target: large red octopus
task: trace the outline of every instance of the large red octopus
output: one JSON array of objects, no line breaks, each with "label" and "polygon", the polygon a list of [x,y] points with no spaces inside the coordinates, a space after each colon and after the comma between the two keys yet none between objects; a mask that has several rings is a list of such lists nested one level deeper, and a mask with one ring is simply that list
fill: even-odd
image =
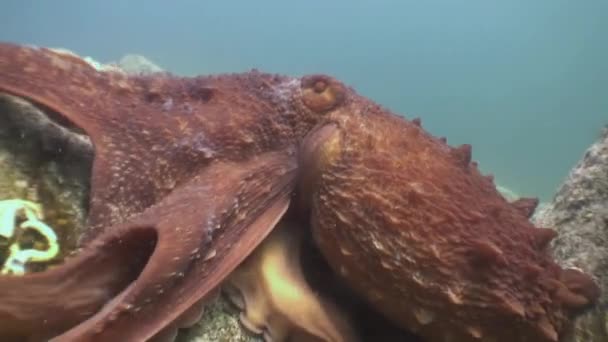
[{"label": "large red octopus", "polygon": [[431,341],[504,341],[555,342],[565,333],[572,313],[593,303],[599,291],[591,277],[577,270],[560,268],[546,250],[555,233],[551,229],[534,227],[528,220],[536,204],[534,200],[506,201],[497,191],[491,178],[481,175],[472,159],[469,145],[454,148],[422,129],[419,120],[407,120],[365,98],[331,77],[318,75],[295,78],[253,72],[220,76],[181,78],[169,75],[131,76],[116,72],[99,72],[76,57],[45,49],[0,43],[0,91],[22,97],[56,113],[92,138],[95,155],[92,173],[88,225],[78,253],[56,268],[19,277],[0,277],[0,336],[1,340],[104,341],[144,341],[166,330],[211,293],[265,238],[290,207],[305,216],[317,244],[331,266],[359,294],[393,322]]}]

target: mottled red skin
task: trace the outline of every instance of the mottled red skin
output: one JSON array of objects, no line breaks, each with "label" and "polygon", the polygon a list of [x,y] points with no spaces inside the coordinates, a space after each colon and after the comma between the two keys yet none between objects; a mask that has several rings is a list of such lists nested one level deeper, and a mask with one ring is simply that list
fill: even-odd
[{"label": "mottled red skin", "polygon": [[[298,209],[308,211],[316,240],[329,262],[350,284],[386,315],[405,328],[416,329],[431,341],[442,340],[446,332],[461,340],[475,339],[471,335],[493,336],[499,341],[552,341],[565,328],[571,309],[587,305],[598,295],[591,278],[578,272],[562,272],[543,249],[552,234],[534,227],[526,220],[530,207],[509,205],[470,162],[470,148],[453,149],[412,123],[391,113],[327,76],[311,76],[297,79],[254,72],[213,77],[179,78],[168,75],[128,77],[118,73],[98,73],[77,57],[60,55],[48,50],[0,44],[0,91],[24,97],[53,110],[89,135],[96,149],[91,181],[89,222],[80,253],[55,269],[22,277],[0,277],[0,338],[42,340],[56,335],[55,341],[141,341],[180,324],[180,315],[207,296],[268,234],[285,212],[299,183]],[[415,316],[427,318],[431,310],[434,317],[422,328]]]},{"label": "mottled red skin", "polygon": [[587,274],[574,270],[563,271],[553,260],[546,247],[555,234],[553,230],[535,227],[528,221],[538,201],[532,199],[520,199],[510,204],[498,193],[491,177],[482,176],[472,160],[470,146],[449,147],[444,139],[431,136],[421,128],[419,120],[406,121],[363,99],[353,96],[348,104],[329,115],[328,119],[336,122],[335,130],[323,132],[323,140],[305,159],[311,168],[305,188],[310,189],[312,229],[316,242],[335,271],[339,273],[362,295],[394,321],[431,341],[511,341],[532,342],[556,341],[566,328],[571,314],[596,300],[600,289]]},{"label": "mottled red skin", "polygon": [[56,112],[90,136],[94,146],[95,157],[92,172],[88,228],[81,240],[82,250],[62,266],[43,273],[17,278],[2,277],[0,281],[0,340],[26,338],[42,340],[61,333],[58,341],[137,341],[147,339],[176,320],[182,312],[212,291],[251,251],[270,231],[286,210],[295,186],[297,162],[297,142],[318,121],[319,115],[310,111],[295,111],[291,105],[293,89],[300,90],[299,80],[255,72],[217,77],[180,78],[168,75],[128,77],[120,73],[99,73],[79,58],[50,51],[3,44],[0,48],[0,91],[24,97]]}]

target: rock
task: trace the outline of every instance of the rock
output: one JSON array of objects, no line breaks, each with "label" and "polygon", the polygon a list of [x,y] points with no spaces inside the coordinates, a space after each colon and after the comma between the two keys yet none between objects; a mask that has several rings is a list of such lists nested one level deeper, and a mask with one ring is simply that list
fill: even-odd
[{"label": "rock", "polygon": [[503,197],[509,201],[513,201],[519,198],[520,196],[516,193],[510,189],[506,187],[499,184],[497,184],[496,187]]},{"label": "rock", "polygon": [[104,64],[100,62],[89,56],[82,57],[70,50],[63,48],[49,48],[51,50],[58,53],[70,55],[82,59],[94,68],[99,71],[115,71],[122,72],[124,71],[114,65],[110,64]]},{"label": "rock", "polygon": [[[91,141],[85,136],[70,130],[52,121],[36,107],[21,99],[0,93],[0,201],[16,199],[29,201],[42,206],[43,221],[51,227],[57,235],[60,248],[59,256],[50,263],[60,262],[75,247],[77,239],[85,223],[88,198],[90,169],[93,157]],[[0,263],[4,265],[8,246],[0,243]],[[47,265],[42,263],[30,265],[30,271],[43,270]]]},{"label": "rock", "polygon": [[262,338],[254,336],[244,331],[239,322],[238,313],[224,297],[219,296],[214,300],[206,305],[203,317],[197,324],[190,328],[182,330],[177,338],[176,342],[218,342],[222,341],[241,342],[263,342]]},{"label": "rock", "polygon": [[141,55],[135,54],[129,54],[122,57],[118,62],[111,63],[109,64],[114,65],[127,73],[134,74],[149,74],[163,72],[164,70],[153,62],[145,57]]},{"label": "rock", "polygon": [[80,58],[99,71],[113,71],[124,72],[130,74],[139,74],[143,75],[155,73],[163,72],[165,70],[144,56],[137,54],[128,54],[124,56],[117,62],[102,63],[89,56],[82,57],[70,50],[62,48],[52,48],[53,51],[64,54],[68,54]]},{"label": "rock", "polygon": [[533,218],[536,224],[546,227],[552,227],[557,230],[558,234],[552,245],[553,253],[558,261],[565,267],[575,267],[594,275],[602,290],[600,302],[593,308],[576,319],[574,333],[566,338],[565,342],[604,342],[608,340],[608,178],[608,126],[606,126],[598,140],[585,152],[582,158],[572,170],[555,195],[552,202],[539,209]]}]

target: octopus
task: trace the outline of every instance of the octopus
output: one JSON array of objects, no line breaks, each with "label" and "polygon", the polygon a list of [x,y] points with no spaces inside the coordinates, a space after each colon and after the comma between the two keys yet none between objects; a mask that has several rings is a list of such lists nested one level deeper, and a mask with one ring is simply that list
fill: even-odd
[{"label": "octopus", "polygon": [[100,72],[73,55],[42,48],[4,43],[0,44],[0,91],[29,101],[52,115],[54,122],[89,137],[94,151],[87,222],[75,252],[60,264],[41,272],[0,276],[0,338],[5,341],[154,341],[174,339],[176,330],[197,320],[205,303],[226,282],[243,310],[243,324],[272,340],[285,340],[295,324],[301,331],[325,341],[353,341],[357,338],[342,309],[307,287],[298,265],[297,232],[308,231],[330,268],[363,300],[393,323],[430,341],[489,341],[556,342],[567,334],[572,317],[595,303],[600,291],[592,276],[579,269],[559,267],[547,249],[556,232],[547,227],[536,227],[529,221],[538,200],[525,198],[510,203],[498,192],[491,176],[481,175],[468,144],[453,147],[424,130],[419,119],[397,115],[326,74],[291,77],[252,71],[243,73],[184,78],[169,74],[129,75],[118,72]]}]

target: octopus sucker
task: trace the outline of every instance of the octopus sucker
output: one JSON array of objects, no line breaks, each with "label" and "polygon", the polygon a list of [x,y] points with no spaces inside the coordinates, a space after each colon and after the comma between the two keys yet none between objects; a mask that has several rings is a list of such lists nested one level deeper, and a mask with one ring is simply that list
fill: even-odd
[{"label": "octopus sucker", "polygon": [[[139,341],[174,338],[176,330],[197,320],[205,300],[227,280],[238,290],[244,323],[270,340],[283,340],[296,333],[331,341],[354,341],[357,337],[346,314],[328,297],[317,294],[305,280],[297,260],[307,259],[298,250],[299,230],[307,230],[333,273],[370,307],[404,330],[415,331],[428,342],[477,340],[555,342],[565,333],[572,316],[597,302],[600,290],[590,274],[561,268],[546,250],[556,233],[549,228],[537,228],[528,220],[537,203],[529,200],[506,202],[489,177],[482,175],[472,158],[471,145],[451,147],[424,130],[419,120],[409,121],[374,103],[328,75],[310,75],[298,78],[257,72],[186,78],[165,74],[143,76],[97,71],[76,57],[45,49],[0,43],[0,91],[26,100],[54,115],[52,120],[81,135],[92,149],[88,217],[80,231],[77,248],[64,262],[37,274],[0,275],[0,339],[38,341]],[[287,211],[296,213],[294,223],[285,219]]]},{"label": "octopus sucker", "polygon": [[546,339],[547,341],[556,342],[558,341],[558,333],[555,328],[544,315],[536,324],[537,324],[537,328],[540,333],[541,333],[542,337]]},{"label": "octopus sucker", "polygon": [[229,297],[241,311],[241,321],[246,328],[255,334],[262,334],[267,341],[283,341],[298,336],[308,335],[322,341],[354,341],[358,340],[346,314],[339,309],[334,303],[318,294],[311,288],[304,276],[300,260],[303,228],[296,223],[287,221],[280,224],[273,232],[229,277],[225,285],[228,290]]},{"label": "octopus sucker", "polygon": [[552,240],[557,236],[557,232],[550,228],[546,228],[535,228],[532,234],[535,245],[538,249],[542,250],[546,249]]},{"label": "octopus sucker", "polygon": [[178,330],[177,328],[172,326],[168,326],[168,327],[162,330],[158,333],[148,340],[148,342],[172,342],[176,339],[178,334]]},{"label": "octopus sucker", "polygon": [[480,328],[474,326],[470,326],[466,328],[467,332],[474,338],[480,340],[483,338],[483,333]]},{"label": "octopus sucker", "polygon": [[[209,299],[210,298],[205,298],[194,304],[188,309],[179,316],[174,323],[176,325],[180,328],[188,328],[199,322],[205,311],[205,306]],[[218,295],[212,292],[209,297],[213,298],[213,297]]]},{"label": "octopus sucker", "polygon": [[205,311],[205,307],[209,300],[217,296],[218,291],[214,291],[204,298],[200,300],[185,311],[176,319],[148,340],[150,342],[172,342],[176,340],[180,329],[191,327],[200,321]]}]

